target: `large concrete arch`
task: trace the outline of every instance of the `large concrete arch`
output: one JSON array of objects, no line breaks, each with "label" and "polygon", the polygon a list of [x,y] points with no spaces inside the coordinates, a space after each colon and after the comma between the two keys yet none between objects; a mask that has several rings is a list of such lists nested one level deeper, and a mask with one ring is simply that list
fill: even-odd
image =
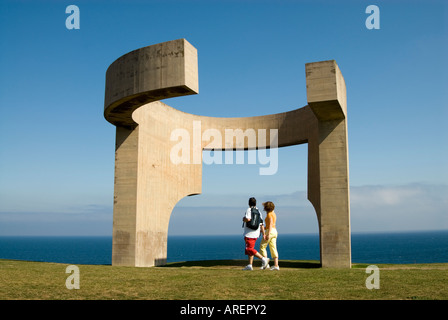
[{"label": "large concrete arch", "polygon": [[[167,237],[170,215],[177,202],[184,197],[201,193],[202,183],[202,149],[245,150],[249,149],[272,148],[308,143],[308,198],[315,208],[319,223],[321,263],[323,267],[351,267],[350,219],[346,109],[346,91],[344,79],[335,61],[331,60],[306,64],[307,106],[288,112],[261,116],[238,118],[215,118],[184,113],[158,101],[167,98],[198,93],[198,69],[196,49],[183,38],[142,48],[124,55],[111,64],[106,73],[105,118],[116,126],[116,142],[112,263],[118,265],[147,267],[166,264],[167,254]],[[267,140],[235,139],[225,139],[225,131],[230,130],[266,130]],[[176,132],[183,134],[192,141],[182,152],[188,161],[173,161],[172,153],[178,141],[172,134]],[[218,133],[211,139],[208,135],[202,136],[208,132]]]}]

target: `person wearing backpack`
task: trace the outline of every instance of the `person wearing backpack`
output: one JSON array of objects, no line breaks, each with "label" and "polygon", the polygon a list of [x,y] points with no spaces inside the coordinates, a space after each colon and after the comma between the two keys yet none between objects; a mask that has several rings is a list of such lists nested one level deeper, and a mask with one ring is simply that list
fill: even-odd
[{"label": "person wearing backpack", "polygon": [[253,196],[249,200],[249,207],[246,211],[243,221],[245,246],[245,253],[248,257],[249,263],[243,270],[253,270],[252,264],[254,256],[262,260],[262,265],[261,269],[265,269],[268,265],[269,261],[269,258],[263,257],[260,253],[255,250],[255,244],[260,235],[260,230],[264,237],[265,234],[262,217],[261,213],[256,206],[256,200]]}]

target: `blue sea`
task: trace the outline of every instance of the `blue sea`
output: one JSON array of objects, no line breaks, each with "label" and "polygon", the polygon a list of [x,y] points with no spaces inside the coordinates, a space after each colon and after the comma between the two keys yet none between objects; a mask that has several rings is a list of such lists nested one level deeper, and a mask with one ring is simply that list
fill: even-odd
[{"label": "blue sea", "polygon": [[[448,230],[440,231],[403,232],[391,233],[352,233],[352,263],[360,263],[378,264],[385,263],[403,264],[418,263],[448,263]],[[75,264],[111,265],[112,236],[84,237],[36,237],[2,236],[0,240],[0,259],[7,259]],[[244,242],[241,235],[228,235],[224,236],[168,236],[168,262],[233,259],[246,259],[244,252]],[[291,260],[319,260],[319,236],[315,234],[280,235],[277,243],[280,259]],[[258,241],[256,247],[260,247]]]}]

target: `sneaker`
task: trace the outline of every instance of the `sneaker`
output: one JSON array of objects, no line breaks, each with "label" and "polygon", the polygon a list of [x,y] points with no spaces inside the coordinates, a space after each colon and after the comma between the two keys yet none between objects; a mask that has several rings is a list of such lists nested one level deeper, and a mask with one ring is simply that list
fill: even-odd
[{"label": "sneaker", "polygon": [[263,270],[264,269],[268,269],[269,268],[269,264],[267,264],[266,267],[261,266],[260,269]]},{"label": "sneaker", "polygon": [[278,270],[279,272],[279,267],[278,266],[274,266],[271,268],[269,269],[273,271],[274,270]]},{"label": "sneaker", "polygon": [[241,270],[245,270],[252,271],[253,270],[252,265],[247,265],[246,267]]},{"label": "sneaker", "polygon": [[263,257],[262,260],[262,264],[261,269],[266,269],[268,266],[270,259],[268,258]]}]

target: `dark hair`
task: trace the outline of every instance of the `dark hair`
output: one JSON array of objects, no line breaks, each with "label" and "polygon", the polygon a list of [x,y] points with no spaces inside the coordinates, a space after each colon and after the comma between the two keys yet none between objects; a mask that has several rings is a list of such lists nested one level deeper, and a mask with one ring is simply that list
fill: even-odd
[{"label": "dark hair", "polygon": [[252,196],[249,200],[249,206],[251,207],[256,206],[256,199],[253,197]]},{"label": "dark hair", "polygon": [[270,201],[266,201],[268,202],[263,203],[264,209],[264,211],[268,212],[268,213],[273,211],[275,207],[274,203]]}]

